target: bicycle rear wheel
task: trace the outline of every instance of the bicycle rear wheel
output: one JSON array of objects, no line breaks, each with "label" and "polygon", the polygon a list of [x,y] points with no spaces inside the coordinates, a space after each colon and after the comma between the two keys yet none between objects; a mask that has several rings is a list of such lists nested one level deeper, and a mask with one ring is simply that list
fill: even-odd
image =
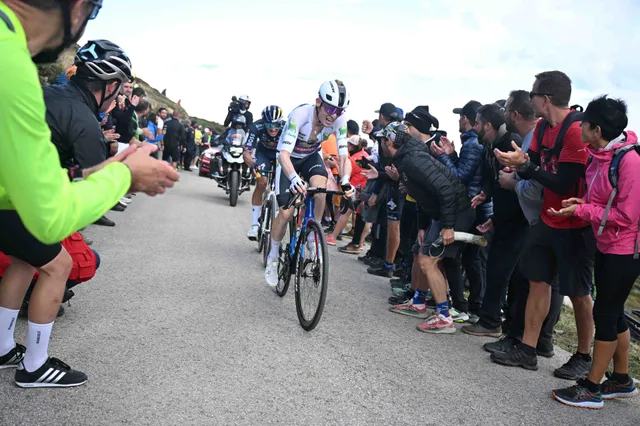
[{"label": "bicycle rear wheel", "polygon": [[[295,286],[295,293],[296,309],[300,325],[307,331],[314,330],[321,318],[326,300],[329,268],[328,263],[328,252],[324,233],[321,226],[315,220],[311,219],[307,222],[305,235],[301,235],[300,249],[296,260],[297,266]],[[309,250],[308,245],[309,238],[313,243],[313,250]]]},{"label": "bicycle rear wheel", "polygon": [[296,231],[294,220],[291,220],[288,225],[286,233],[282,241],[288,243],[280,245],[280,254],[278,268],[278,276],[279,280],[276,288],[276,292],[280,297],[284,297],[286,294],[290,285],[291,277],[294,272],[294,264],[292,261],[290,254],[290,247]]}]

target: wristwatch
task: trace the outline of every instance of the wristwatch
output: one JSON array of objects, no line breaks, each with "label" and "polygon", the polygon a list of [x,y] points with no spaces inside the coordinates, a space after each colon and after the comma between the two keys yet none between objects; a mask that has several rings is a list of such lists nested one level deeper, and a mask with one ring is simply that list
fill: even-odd
[{"label": "wristwatch", "polygon": [[529,171],[533,171],[533,172],[537,171],[541,168],[540,167],[531,163],[530,159],[527,159],[525,162],[520,165],[516,169],[518,173],[523,173]]}]

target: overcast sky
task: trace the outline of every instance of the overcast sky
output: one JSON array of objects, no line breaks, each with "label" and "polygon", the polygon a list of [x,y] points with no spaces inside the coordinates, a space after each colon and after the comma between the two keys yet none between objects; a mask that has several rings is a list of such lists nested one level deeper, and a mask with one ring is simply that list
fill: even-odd
[{"label": "overcast sky", "polygon": [[555,69],[565,71],[573,81],[573,102],[585,105],[595,96],[606,93],[629,101],[630,127],[640,124],[640,32],[640,0],[547,0],[529,1],[485,0],[425,1],[403,0],[184,0],[180,2],[163,0],[108,0],[96,21],[91,22],[82,40],[105,38],[118,44],[130,55],[136,74],[159,90],[167,89],[168,96],[175,101],[182,98],[182,104],[189,113],[222,123],[231,95],[249,94],[255,118],[267,104],[279,104],[287,113],[298,104],[314,102],[320,84],[327,79],[340,78],[345,82],[352,99],[349,116],[357,121],[376,118],[373,112],[384,102],[393,102],[407,112],[419,105],[427,105],[441,123],[440,127],[455,135],[457,131],[457,118],[451,111],[472,98],[486,104],[507,97],[511,89],[531,89],[535,73]]}]

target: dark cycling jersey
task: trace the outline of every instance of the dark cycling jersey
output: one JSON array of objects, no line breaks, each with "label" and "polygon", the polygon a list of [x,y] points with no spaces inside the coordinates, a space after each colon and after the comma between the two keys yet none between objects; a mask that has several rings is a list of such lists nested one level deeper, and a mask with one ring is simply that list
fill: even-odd
[{"label": "dark cycling jersey", "polygon": [[250,151],[257,147],[258,143],[266,148],[270,150],[277,150],[278,142],[282,132],[282,126],[275,137],[271,137],[268,133],[263,120],[261,119],[253,123],[250,127],[245,144],[245,149]]}]

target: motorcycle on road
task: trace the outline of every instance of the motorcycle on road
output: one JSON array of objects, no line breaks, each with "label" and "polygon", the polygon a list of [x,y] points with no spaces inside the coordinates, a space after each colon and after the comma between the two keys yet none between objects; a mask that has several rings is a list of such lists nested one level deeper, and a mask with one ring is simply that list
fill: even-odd
[{"label": "motorcycle on road", "polygon": [[218,187],[224,189],[229,198],[230,207],[236,206],[239,195],[250,189],[251,175],[250,171],[243,158],[245,131],[242,129],[228,129],[228,133],[223,140],[223,145],[221,150],[216,157],[216,161],[212,161],[211,173],[211,177],[218,183]]}]

